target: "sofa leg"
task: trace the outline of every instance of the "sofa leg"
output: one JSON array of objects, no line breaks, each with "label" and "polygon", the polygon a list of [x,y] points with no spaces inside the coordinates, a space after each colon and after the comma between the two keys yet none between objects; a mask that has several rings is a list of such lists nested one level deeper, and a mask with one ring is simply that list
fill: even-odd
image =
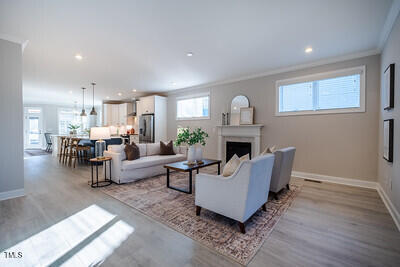
[{"label": "sofa leg", "polygon": [[199,216],[200,216],[201,208],[200,206],[196,206],[196,215]]},{"label": "sofa leg", "polygon": [[245,234],[246,233],[245,228],[245,227],[244,223],[240,222],[239,223],[239,227],[242,234]]},{"label": "sofa leg", "polygon": [[289,184],[286,185],[287,190],[290,190]]},{"label": "sofa leg", "polygon": [[262,206],[262,210],[265,211],[266,211],[266,206],[265,202]]}]

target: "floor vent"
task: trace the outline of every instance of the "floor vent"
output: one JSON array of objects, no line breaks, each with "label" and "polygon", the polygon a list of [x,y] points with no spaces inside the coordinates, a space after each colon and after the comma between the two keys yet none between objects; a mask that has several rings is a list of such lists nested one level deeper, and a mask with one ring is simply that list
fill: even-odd
[{"label": "floor vent", "polygon": [[304,179],[304,181],[318,183],[323,183],[321,181],[308,179]]}]

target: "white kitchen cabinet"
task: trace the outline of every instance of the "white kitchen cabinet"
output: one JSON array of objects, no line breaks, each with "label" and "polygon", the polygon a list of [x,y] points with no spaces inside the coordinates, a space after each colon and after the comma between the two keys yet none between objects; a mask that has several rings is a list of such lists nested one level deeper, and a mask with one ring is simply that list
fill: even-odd
[{"label": "white kitchen cabinet", "polygon": [[136,135],[130,135],[130,143],[134,142],[135,143],[139,143],[139,135],[135,134]]},{"label": "white kitchen cabinet", "polygon": [[131,103],[124,103],[120,104],[103,104],[103,125],[106,126],[118,126],[127,125],[128,123],[128,114],[132,113],[132,108],[133,104]]},{"label": "white kitchen cabinet", "polygon": [[145,114],[154,113],[155,111],[155,97],[157,96],[146,96],[148,97],[144,97],[140,98],[140,101],[138,102],[140,111],[140,115]]}]

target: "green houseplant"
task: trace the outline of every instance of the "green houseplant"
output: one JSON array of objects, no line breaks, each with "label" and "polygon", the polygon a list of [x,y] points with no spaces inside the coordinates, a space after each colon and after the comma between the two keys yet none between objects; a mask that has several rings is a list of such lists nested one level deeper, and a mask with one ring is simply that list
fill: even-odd
[{"label": "green houseplant", "polygon": [[196,128],[192,132],[189,127],[180,130],[175,141],[175,146],[179,146],[183,144],[187,144],[189,146],[188,151],[187,159],[189,163],[193,163],[196,161],[201,161],[202,157],[202,146],[206,146],[206,140],[209,136],[207,133],[200,128]]},{"label": "green houseplant", "polygon": [[72,135],[76,135],[77,133],[77,131],[80,127],[80,125],[69,124],[68,127],[69,131],[70,129],[70,134]]}]

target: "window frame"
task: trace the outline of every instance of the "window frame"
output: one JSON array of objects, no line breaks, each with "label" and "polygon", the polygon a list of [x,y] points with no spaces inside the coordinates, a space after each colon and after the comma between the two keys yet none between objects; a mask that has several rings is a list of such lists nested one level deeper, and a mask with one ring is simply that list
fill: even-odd
[{"label": "window frame", "polygon": [[[211,117],[211,96],[210,92],[206,92],[204,93],[192,94],[178,97],[177,96],[175,105],[176,109],[176,120],[179,121],[183,121],[202,120],[209,120]],[[178,102],[181,100],[191,99],[196,98],[200,98],[202,97],[208,97],[208,116],[194,117],[178,117]]]},{"label": "window frame", "polygon": [[[308,115],[329,114],[352,113],[358,113],[365,112],[365,99],[366,101],[365,92],[365,87],[366,65],[326,72],[313,74],[281,80],[276,81],[275,100],[275,116],[285,116]],[[280,86],[288,85],[297,83],[308,82],[352,75],[360,73],[360,107],[352,108],[347,108],[325,109],[315,110],[293,111],[281,112],[279,111],[280,99]]]}]

